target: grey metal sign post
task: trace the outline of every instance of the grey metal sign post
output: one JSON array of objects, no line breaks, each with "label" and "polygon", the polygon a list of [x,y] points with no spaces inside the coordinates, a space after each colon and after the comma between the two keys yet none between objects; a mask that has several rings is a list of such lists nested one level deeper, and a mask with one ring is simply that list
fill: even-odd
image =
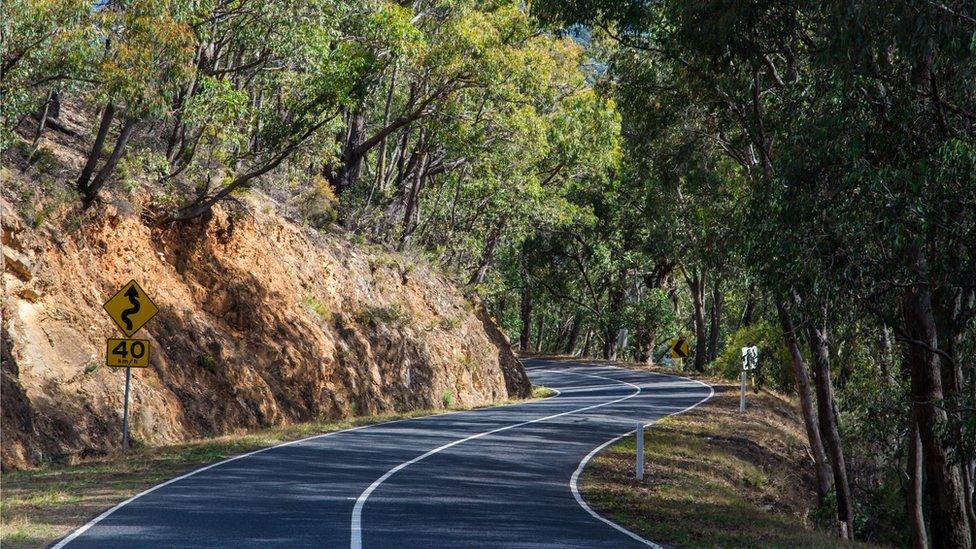
[{"label": "grey metal sign post", "polygon": [[644,426],[642,422],[638,422],[637,427],[635,431],[636,435],[636,480],[643,480],[644,476]]},{"label": "grey metal sign post", "polygon": [[758,361],[758,349],[755,345],[751,347],[742,347],[741,351],[743,362],[742,371],[740,377],[741,384],[740,399],[740,412],[745,412],[747,400],[746,394],[748,377],[750,371],[756,368]]},{"label": "grey metal sign post", "polygon": [[129,447],[129,438],[128,415],[130,387],[131,369],[127,367],[125,370],[126,372],[124,397],[123,420],[123,439],[122,444],[123,450],[127,450]]},{"label": "grey metal sign post", "polygon": [[106,338],[106,365],[110,367],[124,367],[126,371],[123,410],[123,431],[122,448],[126,451],[129,447],[129,403],[132,367],[148,368],[150,364],[150,341],[145,339],[131,339],[142,327],[158,313],[158,309],[151,299],[135,280],[131,280],[102,306],[127,339]]}]

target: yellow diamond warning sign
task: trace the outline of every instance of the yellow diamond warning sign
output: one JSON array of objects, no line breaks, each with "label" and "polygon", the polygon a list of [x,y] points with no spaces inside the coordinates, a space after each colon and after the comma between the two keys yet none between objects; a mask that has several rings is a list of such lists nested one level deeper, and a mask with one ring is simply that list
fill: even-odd
[{"label": "yellow diamond warning sign", "polygon": [[133,280],[121,288],[115,295],[104,304],[104,309],[127,337],[132,335],[158,313],[158,309],[142,288]]},{"label": "yellow diamond warning sign", "polygon": [[106,365],[110,367],[143,368],[148,367],[150,363],[150,341],[142,339],[118,339],[108,338],[107,343]]},{"label": "yellow diamond warning sign", "polygon": [[683,338],[672,340],[670,349],[672,358],[677,359],[683,359],[689,357],[689,347],[687,341]]}]

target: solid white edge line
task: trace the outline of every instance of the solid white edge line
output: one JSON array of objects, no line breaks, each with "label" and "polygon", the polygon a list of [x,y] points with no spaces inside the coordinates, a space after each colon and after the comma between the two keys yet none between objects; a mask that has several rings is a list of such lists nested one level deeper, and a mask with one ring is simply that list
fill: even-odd
[{"label": "solid white edge line", "polygon": [[362,549],[362,512],[365,504],[370,495],[384,482],[399,471],[430,456],[462,443],[523,426],[617,403],[624,401],[640,394],[643,388],[631,383],[603,376],[572,371],[548,370],[541,368],[535,368],[534,371],[544,371],[554,373],[585,376],[604,379],[633,387],[636,391],[624,397],[609,401],[510,425],[483,432],[450,442],[394,467],[376,480],[359,496],[354,507],[351,519],[350,549]]},{"label": "solid white edge line", "polygon": [[477,412],[481,410],[490,410],[512,406],[532,404],[558,397],[561,393],[556,389],[549,388],[555,391],[555,395],[528,402],[516,402],[504,405],[436,413],[428,415],[386,421],[353,427],[337,431],[333,431],[290,441],[259,449],[239,455],[196,469],[182,475],[153,486],[119,503],[97,516],[50,547],[50,549],[61,549],[88,530],[118,510],[137,499],[159,489],[213,468],[274,449],[284,447],[344,433],[396,423],[469,412]]},{"label": "solid white edge line", "polygon": [[[590,515],[641,543],[656,549],[663,549],[662,546],[644,538],[637,534],[595,512],[583,499],[578,488],[578,479],[590,460],[608,446],[634,433],[637,429],[633,429],[602,444],[595,448],[582,460],[572,476],[570,482],[570,488],[578,504]],[[714,388],[709,385],[698,380],[676,375],[656,372],[648,372],[691,381],[697,383],[709,389],[709,394],[700,401],[689,407],[673,412],[643,425],[648,427],[664,419],[690,410],[709,400],[714,394]],[[609,367],[631,372],[638,372],[641,370],[633,370],[613,366]]]}]

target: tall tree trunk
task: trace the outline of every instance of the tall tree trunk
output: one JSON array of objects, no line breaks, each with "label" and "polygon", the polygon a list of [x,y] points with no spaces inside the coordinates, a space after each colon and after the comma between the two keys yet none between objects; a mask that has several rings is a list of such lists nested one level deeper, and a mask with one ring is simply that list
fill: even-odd
[{"label": "tall tree trunk", "polygon": [[605,360],[613,360],[613,356],[615,339],[615,335],[611,328],[605,327],[603,331],[603,337],[601,353],[601,357]]},{"label": "tall tree trunk", "polygon": [[780,322],[783,332],[784,342],[789,352],[805,427],[814,463],[819,504],[823,505],[832,487],[831,467],[824,448],[819,429],[810,386],[810,381],[806,365],[797,341],[795,326],[789,312],[783,303],[777,301],[776,305]]},{"label": "tall tree trunk", "polygon": [[542,352],[544,343],[545,317],[545,313],[537,315],[537,322],[536,331],[537,333],[535,347],[535,352],[538,353]]},{"label": "tall tree trunk", "polygon": [[423,170],[425,162],[422,158],[421,162],[417,167],[411,179],[412,183],[408,188],[408,193],[403,215],[400,240],[397,249],[402,250],[405,248],[416,227],[416,219],[420,192],[423,182]]},{"label": "tall tree trunk", "polygon": [[581,355],[583,357],[587,357],[591,356],[592,345],[593,329],[591,326],[587,330]]},{"label": "tall tree trunk", "polygon": [[582,322],[578,315],[573,318],[567,343],[564,349],[564,353],[570,355],[575,355],[581,332],[581,328]]},{"label": "tall tree trunk", "polygon": [[113,103],[109,102],[104,109],[102,115],[100,124],[91,150],[76,184],[78,191],[85,196],[89,195],[88,190],[90,180],[95,170],[98,161],[101,156],[104,147],[104,143],[115,114],[115,107]]},{"label": "tall tree trunk", "polygon": [[105,184],[117,165],[123,154],[126,146],[137,123],[137,119],[127,118],[124,121],[112,152],[109,158],[98,172],[85,192],[84,202],[86,206],[91,204],[99,191]]},{"label": "tall tree trunk", "polygon": [[972,535],[966,508],[966,500],[960,468],[948,455],[940,435],[950,429],[947,413],[943,406],[943,394],[940,357],[937,353],[939,342],[933,311],[928,264],[918,245],[909,246],[908,255],[919,282],[904,289],[903,303],[906,333],[908,341],[908,357],[911,376],[911,394],[923,452],[924,470],[927,482],[930,506],[931,540],[934,547],[972,548]]},{"label": "tall tree trunk", "polygon": [[744,304],[743,312],[739,324],[739,328],[744,328],[752,325],[755,306],[755,287],[754,283],[750,282],[747,292],[745,306]]},{"label": "tall tree trunk", "polygon": [[852,539],[853,512],[845,458],[839,431],[830,370],[829,352],[824,318],[826,313],[822,309],[820,314],[808,321],[807,331],[812,358],[818,405],[819,426],[832,467],[837,505],[838,531],[842,539]]},{"label": "tall tree trunk", "polygon": [[696,270],[690,278],[686,278],[693,299],[695,335],[696,339],[694,367],[696,371],[704,372],[707,359],[707,344],[705,323],[704,316],[704,276]]},{"label": "tall tree trunk", "polygon": [[356,184],[362,172],[365,155],[358,150],[359,144],[363,141],[365,133],[365,115],[358,109],[347,116],[348,122],[344,138],[342,142],[342,150],[340,156],[342,164],[334,181],[336,193],[341,194]]},{"label": "tall tree trunk", "polygon": [[[906,508],[909,525],[910,538],[913,549],[926,549],[928,545],[923,509],[923,453],[915,411],[912,404],[909,421],[910,427],[907,443],[907,471],[908,483],[906,497]],[[903,369],[906,377],[910,375],[907,360]]]},{"label": "tall tree trunk", "polygon": [[504,221],[497,223],[490,233],[484,250],[477,269],[472,274],[468,282],[468,286],[475,286],[481,284],[485,280],[488,270],[491,265],[494,258],[496,248],[505,224]]},{"label": "tall tree trunk", "polygon": [[648,329],[653,322],[653,318],[645,318],[642,326],[634,334],[638,351],[638,361],[648,365],[653,365],[653,354],[655,346],[655,342],[657,337],[657,331]]},{"label": "tall tree trunk", "polygon": [[519,342],[519,346],[522,351],[530,351],[531,339],[532,303],[531,296],[528,289],[523,289],[520,311],[521,321],[521,326]]},{"label": "tall tree trunk", "polygon": [[557,353],[560,352],[564,345],[572,319],[561,321],[563,317],[563,307],[559,307],[555,313],[554,338],[550,347],[553,353]]},{"label": "tall tree trunk", "polygon": [[[386,169],[388,138],[384,136],[379,145],[379,150],[377,156],[377,163],[375,184],[382,192],[386,187]],[[397,78],[397,70],[398,66],[395,63],[393,66],[385,103],[382,122],[384,128],[389,122],[396,84]]]},{"label": "tall tree trunk", "polygon": [[620,328],[618,331],[614,346],[612,360],[624,359],[629,337],[629,330],[626,328]]},{"label": "tall tree trunk", "polygon": [[608,308],[604,324],[604,342],[603,357],[608,360],[616,360],[617,356],[617,342],[620,323],[620,314],[623,308],[626,295],[623,288],[626,278],[626,270],[619,272],[617,278],[611,280],[611,283],[608,289]]},{"label": "tall tree trunk", "polygon": [[719,283],[717,278],[713,281],[712,290],[710,316],[710,326],[708,348],[708,361],[711,362],[717,359],[722,303],[723,297],[720,291]]},{"label": "tall tree trunk", "polygon": [[[944,399],[954,404],[949,407],[953,409],[950,419],[952,440],[956,447],[963,447],[964,441],[963,423],[965,419],[958,410],[966,391],[965,379],[962,367],[963,358],[960,351],[962,343],[962,330],[958,327],[965,323],[960,319],[963,308],[963,292],[961,288],[949,287],[933,293],[933,313],[939,340],[939,347],[948,356],[941,360],[941,376]],[[963,459],[960,473],[964,495],[964,505],[970,526],[970,535],[976,542],[976,516],[972,503],[973,485],[972,473],[968,459]],[[952,267],[959,272],[963,268],[957,262]],[[951,256],[950,262],[959,257],[961,251]]]},{"label": "tall tree trunk", "polygon": [[886,325],[882,325],[882,330],[879,343],[880,349],[879,364],[881,371],[884,384],[889,384],[893,381],[894,353],[891,337],[890,328]]},{"label": "tall tree trunk", "polygon": [[38,125],[30,147],[31,152],[30,155],[32,157],[36,151],[40,139],[46,126],[50,113],[55,91],[52,89],[49,93],[37,116]]},{"label": "tall tree trunk", "polygon": [[527,247],[523,247],[522,270],[522,286],[520,306],[520,313],[521,327],[519,339],[519,349],[526,352],[530,349],[531,323],[533,304],[531,284],[529,278],[528,271],[525,264],[526,259],[524,256]]}]

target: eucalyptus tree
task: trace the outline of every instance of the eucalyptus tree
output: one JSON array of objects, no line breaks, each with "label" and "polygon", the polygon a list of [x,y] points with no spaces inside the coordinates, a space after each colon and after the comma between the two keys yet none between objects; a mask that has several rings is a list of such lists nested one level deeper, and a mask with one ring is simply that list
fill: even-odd
[{"label": "eucalyptus tree", "polygon": [[341,128],[342,113],[364,96],[380,61],[376,50],[401,48],[409,38],[402,30],[410,25],[394,6],[368,4],[357,6],[338,1],[295,2],[284,0],[269,3],[221,4],[198,16],[197,76],[180,97],[181,115],[175,120],[168,147],[170,161],[174,163],[174,176],[193,158],[199,139],[214,135],[213,129],[223,130],[220,120],[198,114],[232,110],[235,129],[217,136],[223,162],[205,167],[209,174],[223,167],[224,176],[217,178],[208,177],[190,200],[168,216],[169,220],[189,219],[206,213],[216,203],[286,163],[321,167],[335,157],[326,137]]},{"label": "eucalyptus tree", "polygon": [[[161,2],[154,0],[120,0],[107,3],[98,8],[96,16],[100,41],[104,47],[100,62],[96,65],[94,77],[97,83],[88,93],[88,98],[94,103],[103,105],[95,139],[76,183],[86,205],[91,204],[114,170],[122,156],[138,122],[147,117],[158,117],[164,113],[172,96],[189,73],[189,65],[192,55],[192,39],[186,11],[177,2]],[[121,123],[110,155],[98,169],[98,163],[111,128],[118,116]]]},{"label": "eucalyptus tree", "polygon": [[[972,472],[963,466],[967,435],[963,416],[972,381],[960,349],[972,338],[973,297],[972,214],[973,85],[972,7],[962,3],[936,4],[897,3],[887,6],[851,1],[832,4],[751,3],[620,5],[589,1],[552,8],[563,20],[599,27],[630,51],[620,83],[640,83],[637,96],[651,106],[666,97],[688,124],[695,123],[686,106],[693,105],[704,113],[711,141],[740,167],[752,213],[743,231],[744,250],[761,282],[776,300],[802,391],[805,368],[794,334],[800,333],[809,345],[817,396],[818,429],[807,421],[812,447],[818,430],[832,467],[840,535],[853,535],[854,510],[834,395],[830,336],[859,315],[873,315],[879,326],[892,326],[905,354],[906,371],[912,387],[912,418],[920,444],[933,545],[970,547],[972,535]],[[917,481],[907,495],[914,518],[918,513]],[[925,524],[911,523],[916,544],[925,542]]]},{"label": "eucalyptus tree", "polygon": [[46,116],[57,90],[83,88],[93,79],[92,69],[99,53],[96,37],[96,28],[90,2],[83,0],[9,0],[0,4],[0,33],[2,37],[0,49],[0,94],[3,98],[3,108],[0,116],[0,146],[6,147],[12,142],[12,133],[21,122],[41,105],[42,118]]},{"label": "eucalyptus tree", "polygon": [[549,230],[572,223],[580,209],[565,197],[573,188],[605,181],[617,162],[617,118],[613,103],[593,93],[580,68],[584,60],[582,48],[571,40],[538,33],[531,19],[516,3],[502,2],[487,6],[459,3],[414,6],[418,46],[389,61],[378,85],[363,100],[348,111],[342,131],[337,134],[340,153],[326,171],[346,205],[344,221],[354,229],[374,234],[400,248],[413,245],[429,249],[474,287],[486,284],[492,267],[537,230]]}]

